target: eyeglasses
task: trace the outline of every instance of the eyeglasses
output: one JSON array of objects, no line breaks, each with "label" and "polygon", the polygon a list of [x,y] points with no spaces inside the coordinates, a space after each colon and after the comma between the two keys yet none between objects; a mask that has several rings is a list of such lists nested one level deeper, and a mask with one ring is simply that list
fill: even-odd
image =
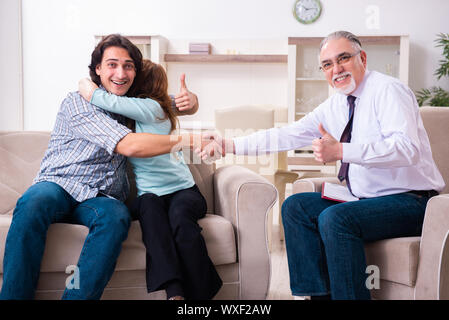
[{"label": "eyeglasses", "polygon": [[[361,50],[353,54],[345,53],[343,53],[336,58],[336,63],[339,65],[343,65],[349,62],[351,58],[359,54],[360,54]],[[324,72],[328,71],[334,67],[334,62],[330,60],[327,60],[321,64],[319,68],[320,70]]]}]

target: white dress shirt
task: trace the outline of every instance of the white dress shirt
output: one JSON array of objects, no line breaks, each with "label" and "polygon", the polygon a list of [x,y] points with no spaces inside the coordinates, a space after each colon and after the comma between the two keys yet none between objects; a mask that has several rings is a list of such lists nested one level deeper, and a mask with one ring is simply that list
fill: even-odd
[{"label": "white dress shirt", "polygon": [[[433,160],[429,140],[419,113],[419,109],[414,93],[397,79],[374,71],[367,70],[363,80],[352,95],[356,97],[351,143],[343,143],[343,162],[350,162],[348,174],[353,194],[358,197],[368,198],[416,190],[434,190],[441,191],[445,185],[444,181]],[[346,94],[335,93],[302,119],[284,127],[265,130],[243,137],[234,138],[235,150],[236,154],[254,155],[295,149],[311,145],[313,139],[321,137],[318,126],[321,122],[324,129],[339,141],[349,117],[349,108]]]}]

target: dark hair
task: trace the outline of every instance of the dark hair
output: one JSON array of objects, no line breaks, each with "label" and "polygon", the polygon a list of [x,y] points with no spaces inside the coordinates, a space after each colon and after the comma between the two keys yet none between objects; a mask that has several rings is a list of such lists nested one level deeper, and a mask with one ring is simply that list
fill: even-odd
[{"label": "dark hair", "polygon": [[[136,70],[136,77],[139,75],[142,69],[142,55],[140,51],[131,41],[124,37],[119,34],[112,34],[103,38],[101,41],[95,48],[91,55],[91,63],[89,66],[90,72],[90,76],[93,82],[100,86],[101,82],[100,77],[96,73],[96,67],[101,63],[103,56],[105,50],[109,47],[118,47],[126,49],[134,63]],[[135,80],[127,93],[128,96],[135,94]]]},{"label": "dark hair", "polygon": [[166,73],[162,66],[147,59],[143,59],[142,66],[142,72],[136,79],[136,89],[137,87],[136,96],[139,98],[150,98],[157,101],[161,106],[165,114],[165,118],[161,119],[161,120],[169,118],[171,125],[171,131],[176,130],[177,119],[172,106],[172,100],[168,94],[168,81]]}]

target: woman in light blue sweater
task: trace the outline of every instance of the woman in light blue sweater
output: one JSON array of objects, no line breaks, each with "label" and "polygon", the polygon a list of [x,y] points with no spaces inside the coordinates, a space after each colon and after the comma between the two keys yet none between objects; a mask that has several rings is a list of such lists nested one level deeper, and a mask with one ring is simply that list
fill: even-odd
[{"label": "woman in light blue sweater", "polygon": [[[205,216],[206,210],[206,202],[195,183],[190,171],[183,158],[182,150],[175,153],[159,155],[151,158],[129,158],[135,174],[138,197],[131,206],[131,213],[140,220],[143,241],[146,247],[146,279],[148,292],[165,289],[169,299],[211,299],[221,287],[222,283],[208,254],[197,220]],[[167,92],[168,82],[165,71],[160,65],[144,59],[143,64],[142,77],[138,81],[139,92],[136,98],[127,97],[110,94],[87,79],[80,81],[80,94],[92,104],[107,111],[123,115],[135,121],[135,131],[167,135],[176,129],[177,119],[172,105],[172,101]]]}]

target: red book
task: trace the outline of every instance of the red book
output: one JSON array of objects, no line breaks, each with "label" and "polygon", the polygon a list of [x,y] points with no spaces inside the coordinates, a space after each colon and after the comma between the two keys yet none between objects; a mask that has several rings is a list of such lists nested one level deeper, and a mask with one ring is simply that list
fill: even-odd
[{"label": "red book", "polygon": [[330,200],[335,201],[341,202],[356,201],[360,199],[356,197],[348,190],[347,186],[346,186],[327,182],[323,182],[322,187],[321,198]]}]

